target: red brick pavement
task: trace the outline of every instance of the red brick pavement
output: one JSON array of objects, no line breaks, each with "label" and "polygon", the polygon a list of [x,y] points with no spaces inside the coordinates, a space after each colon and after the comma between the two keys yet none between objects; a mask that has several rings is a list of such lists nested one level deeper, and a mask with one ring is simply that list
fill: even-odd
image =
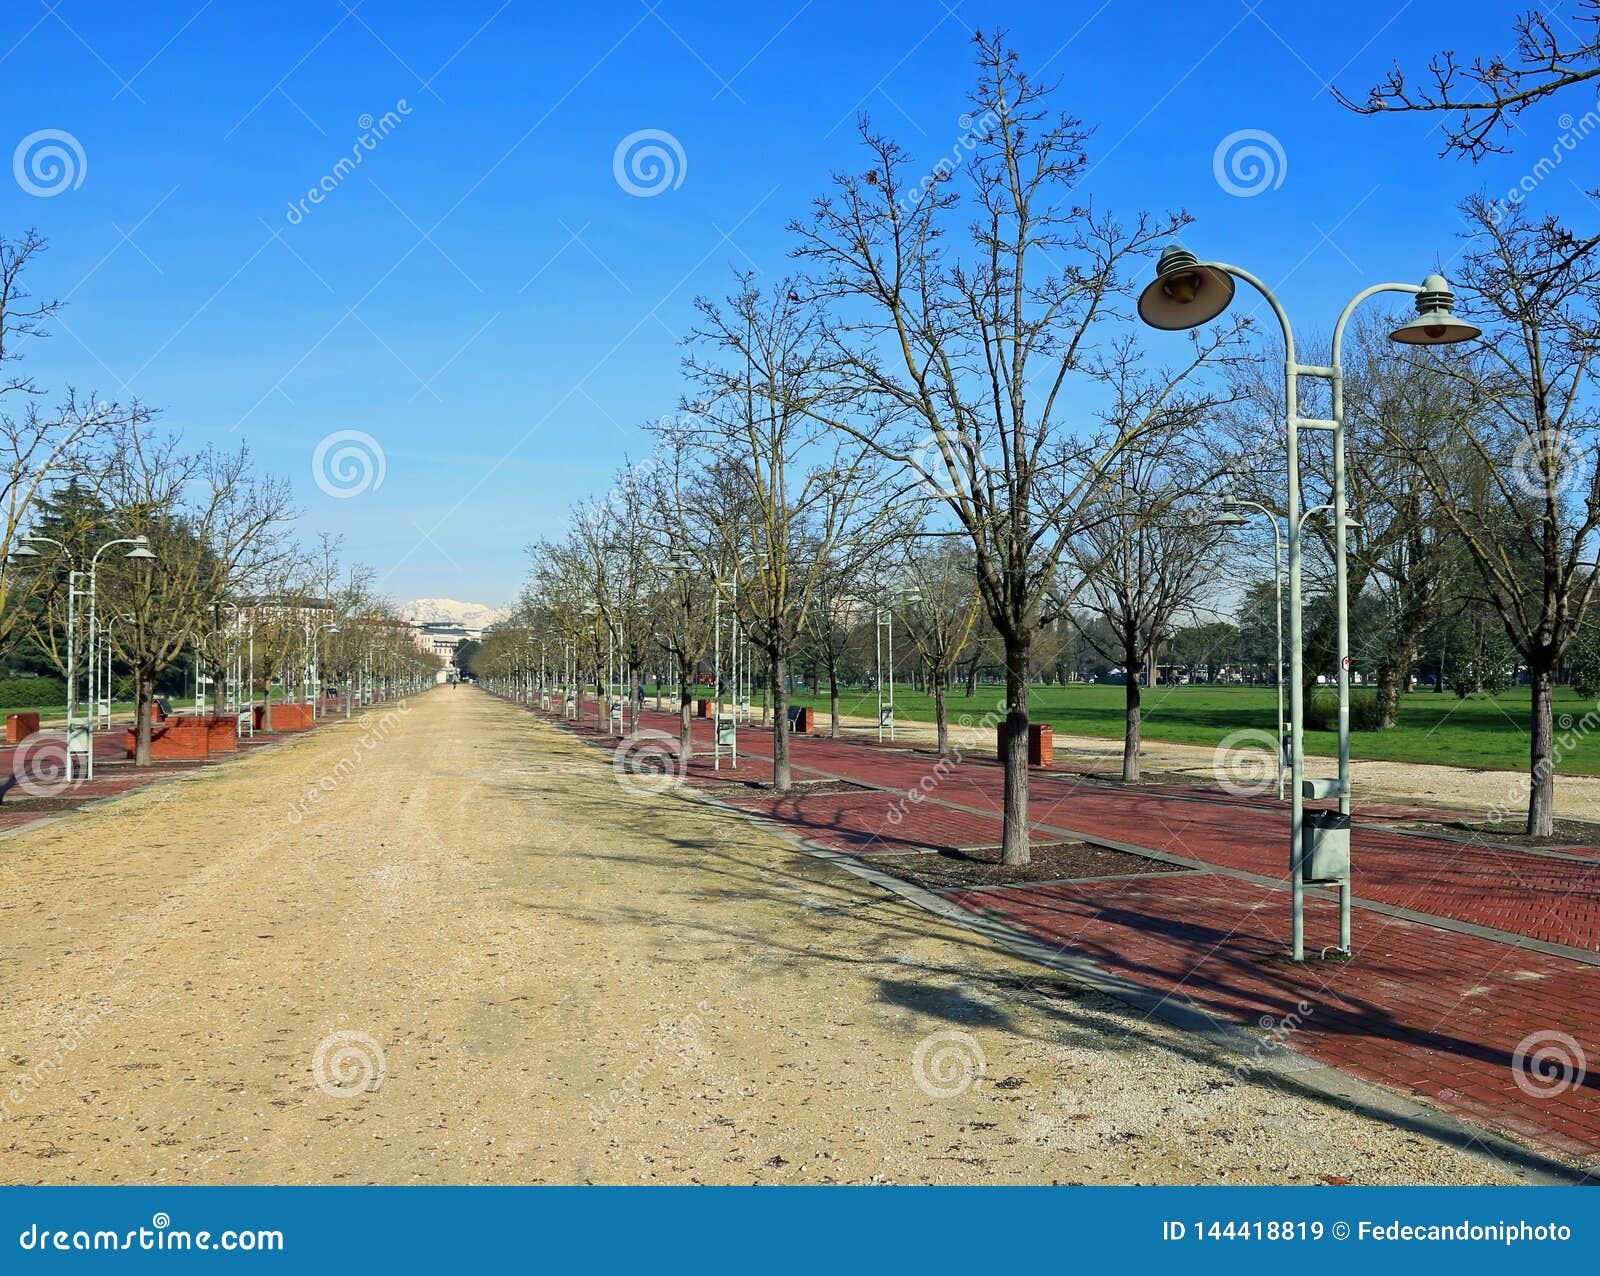
[{"label": "red brick pavement", "polygon": [[[1287,813],[1279,808],[1171,789],[1131,792],[1058,773],[1036,773],[1031,783],[1033,820],[1200,861],[1218,870],[1062,885],[947,892],[943,896],[1230,1024],[1291,1026],[1268,1035],[1294,1050],[1549,1150],[1589,1158],[1600,1151],[1600,967],[1485,937],[1361,909],[1362,898],[1593,951],[1600,943],[1600,860],[1558,858],[1405,835],[1359,819],[1355,843],[1358,901],[1352,962],[1287,963]],[[819,847],[862,853],[994,843],[999,838],[1000,768],[984,758],[941,769],[930,754],[804,737],[792,749],[797,778],[836,775],[884,787],[888,792],[733,796],[732,805],[783,823]],[[743,727],[740,771],[712,773],[709,758],[696,758],[685,774],[693,785],[769,777],[771,736]],[[1312,952],[1338,942],[1333,903],[1308,898],[1307,943]],[[1596,1068],[1539,1074],[1528,1061],[1540,1033],[1576,1062]],[[646,711],[640,726],[676,733],[676,717]],[[709,723],[695,722],[696,748],[709,748]],[[1276,880],[1261,884],[1227,872],[1257,873]]]},{"label": "red brick pavement", "polygon": [[[87,803],[116,796],[161,780],[241,756],[239,752],[221,753],[205,761],[159,761],[140,768],[127,761],[121,726],[109,732],[97,734],[94,740],[96,773],[93,780],[77,779],[41,800],[19,787],[10,787],[0,805],[0,831],[6,831],[67,813]],[[18,746],[0,746],[0,779],[9,780],[20,764],[26,771],[30,765],[19,758],[19,753],[29,756],[42,746],[55,749],[52,764],[64,754],[63,732],[47,730]],[[305,731],[284,734],[262,733],[239,740],[241,750],[264,747]],[[40,764],[36,756],[32,766],[41,780],[48,781],[51,773],[38,771]],[[344,719],[339,715],[317,720],[318,728]]]}]

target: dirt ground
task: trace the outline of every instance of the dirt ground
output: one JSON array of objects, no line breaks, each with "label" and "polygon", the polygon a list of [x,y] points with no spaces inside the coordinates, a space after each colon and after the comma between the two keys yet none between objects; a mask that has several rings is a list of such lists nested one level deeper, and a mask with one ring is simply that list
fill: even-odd
[{"label": "dirt ground", "polygon": [[0,1015],[0,1179],[8,1183],[1083,1182],[1508,1182],[1487,1162],[1253,1080],[1231,1084],[1232,1058],[1019,960],[719,811],[675,797],[624,792],[604,755],[473,689],[441,688],[388,715],[326,729],[230,764],[0,842],[0,931],[6,945]]},{"label": "dirt ground", "polygon": [[[1355,760],[1351,764],[1352,792],[1359,801],[1416,801],[1477,812],[1508,812],[1509,827],[1520,824],[1527,805],[1528,779],[1526,773],[1429,764]],[[1140,755],[1145,771],[1190,776],[1198,783],[1214,783],[1214,748],[1203,746],[1145,742]],[[1122,741],[1058,734],[1052,738],[1057,766],[1121,765]],[[1600,821],[1600,777],[1558,775],[1554,802],[1558,815],[1575,819]],[[956,720],[966,701],[952,703],[951,740],[958,747],[993,750],[994,734],[991,726],[964,726]],[[932,747],[937,743],[934,725],[902,720],[896,722],[896,744]],[[842,715],[842,735],[876,738],[877,726],[875,719]],[[1307,776],[1332,775],[1336,769],[1333,758],[1307,757]],[[816,734],[826,734],[829,720],[825,711],[816,715]]]}]

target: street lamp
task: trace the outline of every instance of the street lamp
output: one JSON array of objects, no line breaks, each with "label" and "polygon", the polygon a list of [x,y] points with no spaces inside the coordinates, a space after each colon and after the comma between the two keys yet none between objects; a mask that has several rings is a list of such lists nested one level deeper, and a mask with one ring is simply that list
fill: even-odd
[{"label": "street lamp", "polygon": [[[67,689],[66,751],[69,777],[74,769],[73,754],[82,753],[85,759],[85,778],[92,779],[94,759],[92,728],[96,710],[97,672],[95,590],[98,559],[106,550],[119,545],[133,546],[123,557],[132,560],[152,560],[156,557],[148,548],[148,538],[144,536],[114,538],[100,545],[91,556],[87,572],[77,569],[70,549],[61,541],[43,534],[31,533],[22,536],[11,552],[15,558],[34,559],[41,557],[36,544],[51,544],[58,548],[69,564],[66,667]],[[88,604],[88,628],[87,651],[89,711],[88,723],[80,728],[76,720],[77,698],[76,634],[77,602],[82,597]]]},{"label": "street lamp", "polygon": [[[1280,301],[1259,278],[1240,268],[1220,262],[1204,262],[1178,244],[1162,251],[1154,280],[1142,291],[1138,312],[1146,324],[1165,331],[1195,328],[1220,316],[1233,301],[1236,279],[1251,285],[1269,305],[1280,323],[1284,344],[1290,646],[1291,818],[1290,868],[1293,961],[1304,961],[1304,798],[1338,797],[1346,862],[1324,879],[1340,886],[1340,952],[1350,952],[1350,874],[1348,858],[1349,776],[1349,684],[1344,412],[1341,352],[1344,328],[1359,303],[1384,292],[1413,294],[1418,317],[1391,332],[1391,340],[1410,345],[1446,345],[1478,337],[1480,330],[1453,315],[1453,295],[1442,276],[1430,273],[1420,286],[1386,282],[1363,289],[1346,304],[1334,327],[1329,366],[1302,364],[1297,360],[1290,321]],[[1298,433],[1301,428],[1332,432],[1336,604],[1338,627],[1338,778],[1334,781],[1304,782],[1302,648],[1301,502]],[[1300,412],[1299,380],[1303,376],[1331,383],[1331,420],[1303,417]],[[1338,829],[1328,846],[1337,857]]]},{"label": "street lamp", "polygon": [[313,721],[317,716],[319,703],[324,699],[320,673],[320,635],[325,632],[337,634],[339,632],[337,623],[332,621],[324,622],[312,629],[308,617],[306,622],[309,662],[310,699]]}]

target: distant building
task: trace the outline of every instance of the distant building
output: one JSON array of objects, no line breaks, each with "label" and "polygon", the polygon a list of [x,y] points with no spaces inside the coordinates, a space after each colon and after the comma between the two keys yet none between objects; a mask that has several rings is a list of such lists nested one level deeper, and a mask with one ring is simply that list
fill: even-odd
[{"label": "distant building", "polygon": [[486,627],[469,625],[448,621],[408,622],[415,643],[419,650],[436,655],[441,662],[440,681],[459,675],[460,671],[455,667],[454,658],[457,647],[463,641],[481,641]]}]

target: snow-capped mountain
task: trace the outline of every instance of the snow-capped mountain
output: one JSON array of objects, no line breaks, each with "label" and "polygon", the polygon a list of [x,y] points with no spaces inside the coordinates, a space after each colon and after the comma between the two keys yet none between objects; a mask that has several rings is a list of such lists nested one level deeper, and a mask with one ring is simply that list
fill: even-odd
[{"label": "snow-capped mountain", "polygon": [[506,615],[506,609],[491,607],[485,604],[466,602],[445,598],[421,598],[402,604],[400,610],[401,618],[418,623],[454,623],[467,628],[480,629],[494,624]]}]

